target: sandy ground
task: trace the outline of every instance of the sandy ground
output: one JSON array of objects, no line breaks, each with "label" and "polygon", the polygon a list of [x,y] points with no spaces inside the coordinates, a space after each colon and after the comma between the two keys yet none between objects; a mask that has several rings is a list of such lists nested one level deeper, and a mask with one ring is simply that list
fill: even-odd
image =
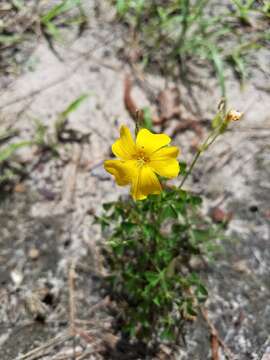
[{"label": "sandy ground", "polygon": [[[38,45],[32,56],[36,64],[32,72],[26,71],[0,92],[1,127],[11,125],[20,130],[20,138],[29,139],[35,134],[35,119],[39,119],[52,133],[58,113],[62,111],[78,96],[86,93],[90,96],[69,118],[69,127],[85,138],[81,143],[69,142],[59,146],[60,157],[39,160],[34,148],[19,150],[18,158],[31,172],[24,182],[15,188],[15,192],[2,198],[0,208],[0,360],[36,359],[39,353],[22,355],[58,336],[58,344],[44,349],[43,359],[72,359],[73,342],[66,334],[72,318],[70,311],[70,296],[72,292],[72,266],[75,266],[76,326],[82,333],[75,338],[76,358],[95,359],[102,358],[98,351],[101,334],[110,337],[110,317],[95,308],[103,297],[98,281],[99,261],[97,243],[103,240],[98,226],[93,224],[93,215],[100,213],[102,203],[127,193],[127,189],[117,188],[109,175],[103,170],[102,161],[110,156],[110,145],[118,135],[119,123],[135,127],[123,104],[123,84],[126,73],[131,73],[130,67],[118,55],[123,43],[123,31],[109,22],[112,14],[105,9],[98,17],[91,16],[90,26],[79,39],[58,46],[57,50],[62,60],[54,55],[44,40]],[[232,74],[228,73],[228,97],[231,106],[245,112],[244,120],[237,124],[203,156],[187,187],[204,195],[204,212],[216,206],[234,214],[227,231],[229,240],[225,244],[225,250],[215,263],[201,269],[201,275],[206,279],[209,289],[208,312],[210,317],[236,360],[261,360],[270,345],[270,286],[269,277],[270,255],[269,251],[270,229],[270,168],[269,141],[270,119],[269,73],[263,73],[258,67],[242,89]],[[209,331],[201,319],[188,326],[186,340],[175,354],[168,353],[166,358],[202,360],[211,359]],[[198,118],[211,118],[217,106],[220,94],[214,80],[202,72],[197,76],[207,90],[193,86],[192,91],[199,104]],[[173,142],[181,147],[183,160],[190,161],[192,156],[190,143],[195,139],[195,133],[188,131],[177,135]],[[143,74],[155,94],[164,86],[164,79],[154,75]],[[120,350],[116,354],[106,355],[108,359],[133,359],[146,358]],[[149,103],[143,88],[135,87],[134,96],[140,106]],[[184,103],[193,105],[183,85],[177,84],[183,95]],[[262,54],[262,68],[269,62],[269,54]],[[220,359],[225,359],[224,351],[220,348]]]}]

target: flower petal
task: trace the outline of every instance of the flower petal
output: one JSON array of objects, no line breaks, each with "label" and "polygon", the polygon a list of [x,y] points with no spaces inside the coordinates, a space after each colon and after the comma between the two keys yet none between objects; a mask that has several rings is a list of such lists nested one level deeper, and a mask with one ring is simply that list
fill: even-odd
[{"label": "flower petal", "polygon": [[164,160],[170,158],[176,158],[178,155],[180,151],[179,148],[178,148],[174,146],[168,146],[170,147],[165,147],[160,149],[153,154],[152,153],[151,160]]},{"label": "flower petal", "polygon": [[153,171],[149,166],[144,166],[140,168],[139,169],[137,176],[133,179],[131,189],[131,193],[134,200],[142,200],[146,198],[149,194],[160,194],[162,190],[160,183],[157,177]]},{"label": "flower petal", "polygon": [[169,178],[173,178],[177,176],[179,173],[180,169],[179,164],[176,158],[178,156],[179,150],[177,147],[166,147],[161,149],[160,149],[154,153],[151,157],[151,159],[149,165],[158,175]]},{"label": "flower petal", "polygon": [[171,142],[171,138],[168,135],[164,134],[154,134],[149,131],[149,130],[145,129],[141,129],[138,133],[136,140],[136,145],[138,150],[142,150],[146,152],[149,156],[150,155],[159,149],[167,145]]},{"label": "flower petal", "polygon": [[116,183],[120,186],[124,186],[130,184],[132,180],[132,178],[136,178],[138,173],[138,169],[135,161],[110,160],[106,160],[105,162],[104,160],[104,166],[105,170],[114,176],[115,178]]},{"label": "flower petal", "polygon": [[127,160],[131,160],[136,151],[135,143],[130,132],[129,128],[123,125],[122,125],[120,129],[120,137],[112,146],[112,151],[114,155],[122,159]]}]

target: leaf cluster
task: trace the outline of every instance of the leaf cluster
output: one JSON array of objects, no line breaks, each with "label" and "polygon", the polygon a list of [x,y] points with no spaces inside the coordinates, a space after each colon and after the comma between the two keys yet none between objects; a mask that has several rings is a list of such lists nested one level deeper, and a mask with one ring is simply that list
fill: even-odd
[{"label": "leaf cluster", "polygon": [[110,274],[107,279],[113,297],[119,306],[123,331],[137,338],[145,340],[163,338],[174,340],[180,335],[183,322],[196,316],[199,304],[207,298],[207,291],[197,273],[193,270],[190,262],[193,257],[201,257],[205,254],[208,254],[216,249],[216,241],[219,236],[220,229],[216,228],[209,220],[202,216],[199,210],[201,203],[200,197],[178,189],[171,189],[159,195],[150,196],[146,201],[134,202],[130,200],[113,202],[104,204],[104,214],[97,219],[100,224],[107,239],[105,257]]}]

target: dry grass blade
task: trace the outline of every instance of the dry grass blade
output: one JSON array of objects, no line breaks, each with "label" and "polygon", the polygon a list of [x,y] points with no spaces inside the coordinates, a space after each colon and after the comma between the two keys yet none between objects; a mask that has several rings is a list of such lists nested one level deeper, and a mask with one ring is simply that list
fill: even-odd
[{"label": "dry grass blade", "polygon": [[41,353],[50,348],[60,344],[70,339],[71,337],[70,333],[66,331],[64,334],[59,335],[52,339],[48,341],[44,344],[32,350],[27,353],[16,358],[15,360],[33,360],[38,358],[39,356],[40,358]]},{"label": "dry grass blade", "polygon": [[75,324],[76,309],[75,300],[75,281],[76,275],[75,270],[76,264],[74,260],[72,260],[69,271],[68,279],[69,289],[69,306],[70,332],[73,337],[74,336],[76,335]]}]

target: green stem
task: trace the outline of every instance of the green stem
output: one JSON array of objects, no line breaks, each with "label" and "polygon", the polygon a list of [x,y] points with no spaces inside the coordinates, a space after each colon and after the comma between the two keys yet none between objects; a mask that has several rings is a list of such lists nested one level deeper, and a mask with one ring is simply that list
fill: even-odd
[{"label": "green stem", "polygon": [[179,186],[179,188],[180,190],[191,173],[201,154],[215,141],[220,134],[220,132],[221,126],[211,132],[203,143],[200,147],[195,155],[189,168],[181,182]]},{"label": "green stem", "polygon": [[194,157],[190,167],[189,168],[185,175],[180,184],[179,189],[181,189],[186,180],[192,171],[194,167],[202,152],[201,148],[200,151],[199,149]]}]

